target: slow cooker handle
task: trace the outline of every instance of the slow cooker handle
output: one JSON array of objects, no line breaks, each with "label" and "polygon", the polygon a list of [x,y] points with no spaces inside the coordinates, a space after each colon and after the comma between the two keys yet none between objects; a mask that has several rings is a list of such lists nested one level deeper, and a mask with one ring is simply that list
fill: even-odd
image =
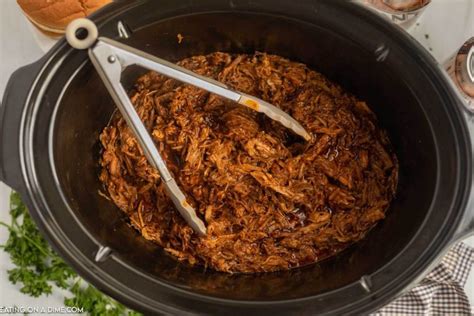
[{"label": "slow cooker handle", "polygon": [[[471,168],[474,169],[474,98],[472,95],[472,90],[474,87],[474,37],[470,37],[463,45],[460,49],[454,52],[450,58],[443,63],[446,72],[449,76],[452,88],[458,92],[458,97],[463,110],[467,125],[469,137],[471,141]],[[470,170],[468,175],[470,179],[470,193],[468,198],[464,216],[461,221],[455,241],[474,234],[474,170]]]},{"label": "slow cooker handle", "polygon": [[18,69],[10,77],[5,89],[2,102],[0,105],[0,180],[8,185],[15,190],[21,191],[22,183],[19,143],[21,119],[23,111],[26,105],[30,89],[42,64],[42,59],[36,62]]},{"label": "slow cooker handle", "polygon": [[471,142],[471,168],[469,178],[470,176],[470,191],[466,204],[464,214],[459,224],[456,232],[452,241],[452,244],[456,243],[470,236],[474,236],[474,112],[468,110],[467,106],[464,108],[465,112],[464,113],[467,124],[469,134]]},{"label": "slow cooker handle", "polygon": [[466,212],[469,214],[469,221],[465,231],[466,235],[474,235],[474,113],[471,108],[471,110],[466,110],[466,115],[470,137],[472,150],[471,153],[471,161],[472,159],[471,168],[472,168],[471,173],[471,190],[468,203]]}]

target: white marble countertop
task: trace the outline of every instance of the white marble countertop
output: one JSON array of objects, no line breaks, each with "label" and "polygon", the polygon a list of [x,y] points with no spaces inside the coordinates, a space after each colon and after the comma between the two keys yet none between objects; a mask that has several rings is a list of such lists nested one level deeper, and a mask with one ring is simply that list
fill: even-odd
[{"label": "white marble countertop", "polygon": [[[474,0],[432,0],[432,2],[410,32],[417,39],[440,61],[444,61],[468,38],[474,35]],[[15,0],[0,0],[0,96],[2,96],[8,79],[11,73],[20,66],[25,65],[38,59],[43,53],[44,46],[49,44],[36,35],[18,8]],[[32,298],[22,294],[18,290],[18,286],[14,286],[9,283],[6,270],[13,268],[8,256],[0,250],[0,306],[62,306],[62,293],[56,292],[48,297]],[[0,220],[9,221],[8,208],[8,198],[10,190],[7,186],[0,182]],[[466,287],[467,292],[472,305],[474,306],[474,272],[471,272]],[[0,229],[0,244],[4,243],[8,235],[6,229]],[[474,236],[464,241],[474,247]]]}]

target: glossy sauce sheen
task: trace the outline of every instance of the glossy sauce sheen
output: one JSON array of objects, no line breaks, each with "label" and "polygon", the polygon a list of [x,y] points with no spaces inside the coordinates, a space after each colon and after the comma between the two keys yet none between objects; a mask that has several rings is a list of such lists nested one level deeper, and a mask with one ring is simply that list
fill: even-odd
[{"label": "glossy sauce sheen", "polygon": [[375,116],[367,105],[303,64],[292,62],[279,56],[256,53],[252,55],[233,55],[224,52],[184,59],[179,64],[199,74],[214,78],[237,90],[256,96],[279,107],[297,119],[313,137],[308,143],[266,116],[202,90],[150,72],[137,80],[131,99],[154,139],[176,181],[207,226],[208,234],[201,238],[185,223],[167,196],[157,171],[150,167],[131,131],[118,114],[99,136],[103,147],[100,178],[111,200],[128,215],[133,226],[146,238],[155,242],[180,261],[202,265],[221,271],[247,273],[284,270],[315,262],[333,255],[362,238],[378,221],[382,220],[396,190],[398,173],[398,163],[385,132],[378,128]]}]

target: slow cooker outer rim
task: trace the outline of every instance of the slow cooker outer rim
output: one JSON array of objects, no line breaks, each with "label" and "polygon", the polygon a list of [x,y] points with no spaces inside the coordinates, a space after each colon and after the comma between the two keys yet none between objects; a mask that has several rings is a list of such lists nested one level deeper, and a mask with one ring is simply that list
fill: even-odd
[{"label": "slow cooker outer rim", "polygon": [[[24,169],[25,179],[25,183],[27,186],[27,190],[29,191],[30,195],[35,197],[34,202],[32,198],[32,200],[29,204],[34,203],[37,207],[39,202],[45,202],[36,200],[36,199],[40,198],[41,192],[41,188],[36,188],[30,184],[27,174],[33,175],[36,173],[32,170],[30,170],[25,164]],[[35,208],[29,208],[34,211],[31,212],[35,214],[35,219],[41,223],[42,229],[44,231],[49,231],[49,234],[51,234],[51,227],[44,229],[48,226],[54,223],[49,223],[48,224],[49,220],[44,218],[39,212],[34,212]],[[82,272],[89,275],[89,277],[93,277],[97,284],[104,282],[98,278],[90,273],[87,269],[81,268]],[[440,245],[444,245],[449,242],[449,238],[446,238],[442,241],[440,241]],[[32,92],[32,94],[28,103],[33,101],[35,99],[33,95],[38,91]],[[58,246],[60,245],[59,240],[55,240],[53,244]],[[46,72],[49,71],[47,64],[42,70]],[[69,256],[68,260],[71,263],[75,266],[76,265]],[[50,236],[50,241],[57,238],[57,236]],[[60,51],[60,47],[56,47],[56,51]],[[59,252],[63,254],[64,248]],[[114,292],[114,296],[117,296],[118,293]],[[126,301],[130,302],[129,298],[127,298]],[[240,304],[243,303],[240,301],[236,301]],[[112,292],[112,289],[108,289],[108,291]],[[223,300],[226,301],[235,302],[230,300]],[[251,302],[251,304],[256,304],[256,302]],[[271,304],[275,304],[277,302],[271,302]],[[55,56],[50,55],[51,59]],[[312,298],[308,298],[303,300],[308,300]],[[294,302],[299,300],[290,300]],[[21,160],[24,161],[25,157]],[[447,233],[446,236],[450,236]],[[351,284],[347,287],[352,286]],[[458,218],[458,216],[455,217]],[[37,88],[39,87],[34,87]],[[269,302],[264,302],[267,303]],[[282,302],[285,303],[287,302]]]}]

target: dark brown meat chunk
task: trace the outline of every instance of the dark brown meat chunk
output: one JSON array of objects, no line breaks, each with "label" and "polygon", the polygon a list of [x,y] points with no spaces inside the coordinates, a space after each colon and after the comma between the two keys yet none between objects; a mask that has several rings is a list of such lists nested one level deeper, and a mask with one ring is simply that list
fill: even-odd
[{"label": "dark brown meat chunk", "polygon": [[278,106],[299,121],[314,137],[307,144],[278,124],[257,113],[194,87],[182,84],[151,72],[139,78],[131,99],[182,189],[209,229],[206,237],[199,237],[185,223],[167,196],[157,171],[150,167],[129,128],[120,116],[116,115],[99,137],[103,146],[100,177],[112,201],[129,216],[132,224],[144,237],[157,243],[179,260],[227,272],[255,272],[284,270],[314,262],[335,254],[360,239],[382,218],[394,195],[397,184],[398,164],[385,133],[379,129],[374,115],[366,104],[306,66],[277,56],[258,53],[250,55],[213,54],[184,59],[179,64],[198,73],[217,79],[236,89],[256,96]]}]

